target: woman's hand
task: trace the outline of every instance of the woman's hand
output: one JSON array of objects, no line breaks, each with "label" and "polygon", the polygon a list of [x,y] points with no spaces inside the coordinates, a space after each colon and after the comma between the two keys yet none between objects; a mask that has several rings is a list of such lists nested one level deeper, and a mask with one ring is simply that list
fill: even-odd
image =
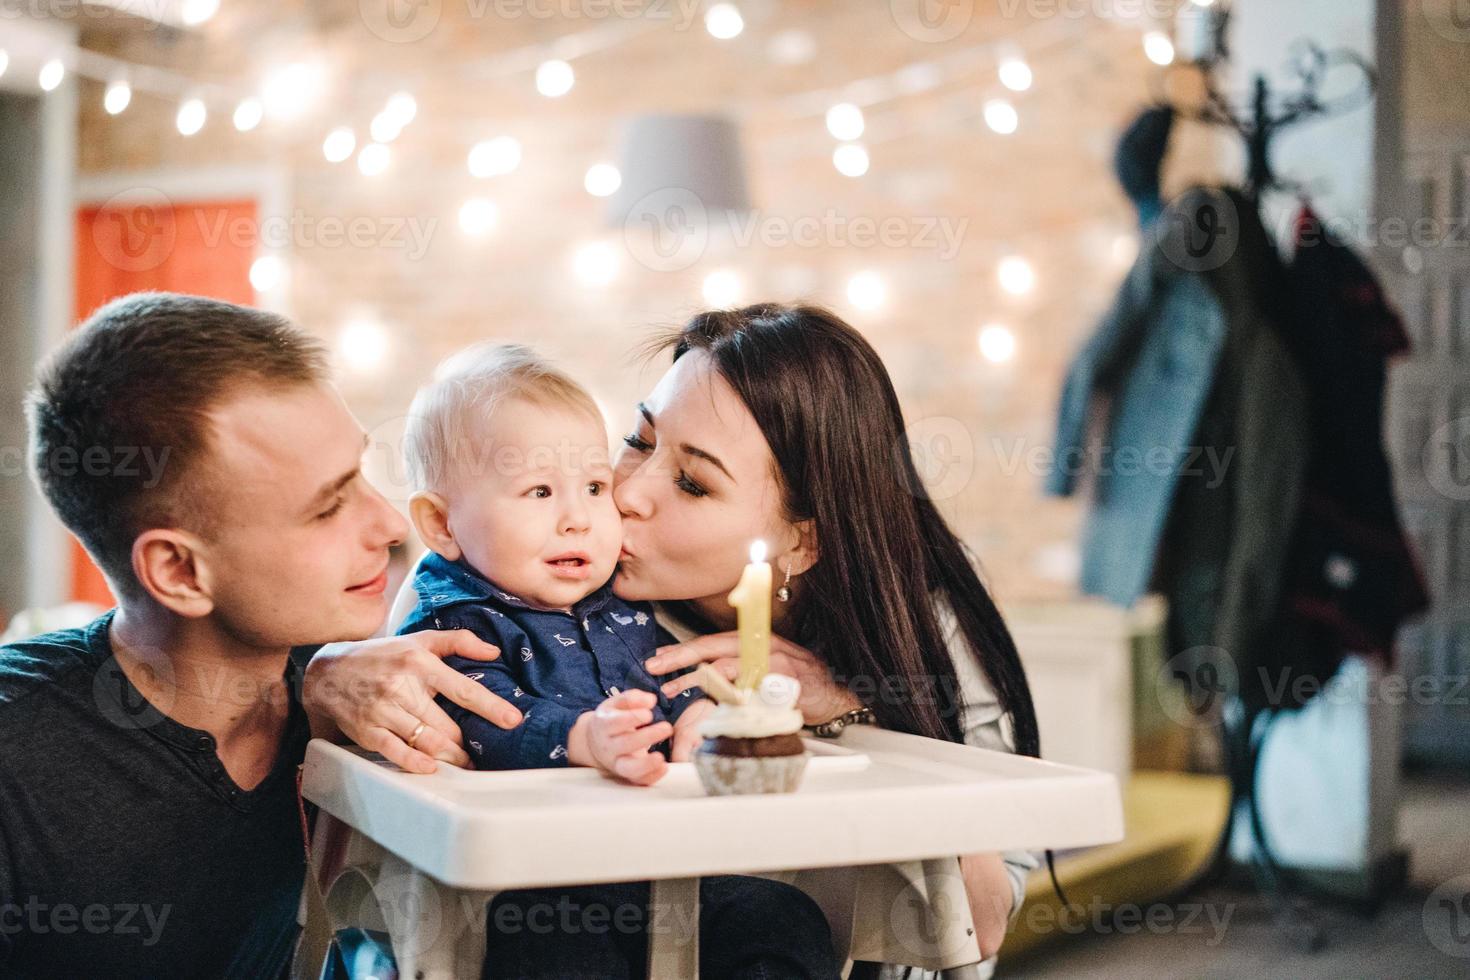
[{"label": "woman's hand", "polygon": [[[794,677],[801,685],[801,693],[797,707],[802,711],[804,722],[809,725],[820,724],[863,705],[847,688],[834,681],[826,665],[808,650],[774,634],[771,638],[770,671]],[[684,643],[659,648],[655,656],[644,663],[655,676],[703,662],[709,663],[734,682],[738,675],[738,632],[731,631],[699,637]],[[698,678],[691,672],[663,684],[661,688],[666,696],[673,697],[689,688],[698,686]]]},{"label": "woman's hand", "polygon": [[671,762],[686,762],[691,760],[693,752],[704,741],[698,727],[700,723],[715,707],[715,703],[707,698],[701,698],[686,707],[674,724],[673,740],[671,747]]},{"label": "woman's hand", "polygon": [[512,728],[521,722],[521,713],[504,700],[442,662],[444,657],[453,654],[476,660],[495,660],[501,651],[465,630],[428,631],[405,635],[325,645],[308,663],[303,684],[303,704],[316,737],[332,738],[337,732],[364,748],[378,752],[407,772],[433,773],[438,759],[463,768],[470,766],[458,725],[433,701],[438,693],[503,728]]}]

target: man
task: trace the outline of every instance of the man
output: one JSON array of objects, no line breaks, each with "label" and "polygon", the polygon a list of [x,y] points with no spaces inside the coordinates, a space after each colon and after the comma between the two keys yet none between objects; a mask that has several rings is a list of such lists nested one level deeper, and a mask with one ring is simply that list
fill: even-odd
[{"label": "man", "polygon": [[[372,678],[365,691],[306,684],[311,718],[301,704],[290,648],[370,637],[385,617],[388,550],[406,535],[405,523],[359,471],[366,436],[328,380],[324,353],[314,341],[279,316],[198,297],[154,293],[129,296],[99,309],[43,367],[28,403],[32,473],[55,511],[105,573],[119,606],[88,626],[0,648],[0,973],[6,976],[267,977],[280,975],[290,959],[305,856],[294,779],[310,733],[332,734],[335,722],[353,739],[413,771],[432,771],[434,758],[465,765],[457,728],[432,701],[436,691],[507,728],[519,722],[519,712],[439,662],[449,652],[490,660],[499,652],[466,633],[429,633],[333,648],[313,661],[313,675]],[[333,669],[350,654],[353,670]]]}]

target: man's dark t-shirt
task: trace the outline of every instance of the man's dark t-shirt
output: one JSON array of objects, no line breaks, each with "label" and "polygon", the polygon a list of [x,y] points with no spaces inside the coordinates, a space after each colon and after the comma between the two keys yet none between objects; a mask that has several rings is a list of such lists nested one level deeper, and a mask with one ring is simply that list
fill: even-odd
[{"label": "man's dark t-shirt", "polygon": [[56,632],[0,649],[0,977],[276,977],[290,962],[305,864],[294,777],[310,736],[305,714],[296,698],[295,666],[285,668],[292,705],[275,768],[260,785],[246,793],[233,782],[217,756],[210,734],[178,724],[144,699],[114,660],[108,637],[111,612],[81,629]]}]

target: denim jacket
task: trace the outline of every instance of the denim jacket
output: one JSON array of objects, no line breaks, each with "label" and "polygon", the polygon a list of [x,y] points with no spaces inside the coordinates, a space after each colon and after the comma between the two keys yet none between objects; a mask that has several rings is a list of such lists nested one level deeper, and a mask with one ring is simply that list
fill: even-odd
[{"label": "denim jacket", "polygon": [[469,753],[478,769],[518,769],[566,766],[570,730],[578,717],[617,693],[631,689],[648,690],[658,697],[653,720],[674,722],[701,694],[696,688],[670,700],[644,665],[660,643],[658,627],[647,604],[625,602],[613,594],[610,581],[575,605],[571,612],[539,609],[495,585],[463,561],[453,562],[431,552],[421,562],[413,579],[419,602],[397,631],[401,634],[427,629],[465,629],[502,650],[499,658],[488,662],[450,656],[445,662],[517,707],[525,715],[520,725],[506,731],[441,696],[437,701],[461,727]]}]

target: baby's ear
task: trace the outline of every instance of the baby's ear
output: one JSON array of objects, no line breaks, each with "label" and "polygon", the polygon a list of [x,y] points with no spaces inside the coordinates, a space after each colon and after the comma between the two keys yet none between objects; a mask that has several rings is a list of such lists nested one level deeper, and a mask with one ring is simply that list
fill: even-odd
[{"label": "baby's ear", "polygon": [[457,561],[462,553],[448,526],[448,506],[444,498],[436,493],[421,490],[412,495],[409,502],[410,517],[417,533],[426,546],[449,561]]}]

